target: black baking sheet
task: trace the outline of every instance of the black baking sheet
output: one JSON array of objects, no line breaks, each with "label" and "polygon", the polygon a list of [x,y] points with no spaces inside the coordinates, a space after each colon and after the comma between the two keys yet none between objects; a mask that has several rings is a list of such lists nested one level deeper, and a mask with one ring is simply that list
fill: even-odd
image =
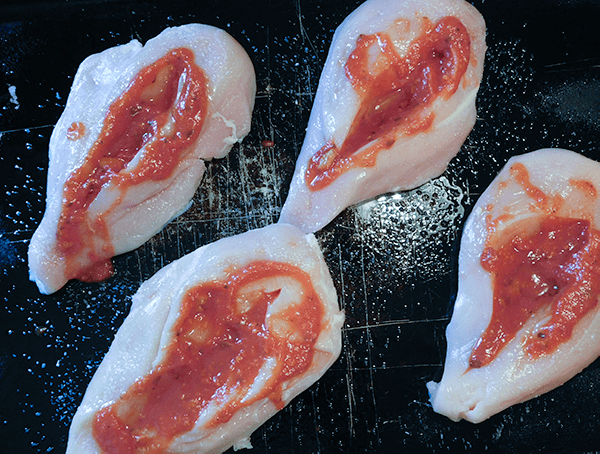
[{"label": "black baking sheet", "polygon": [[[0,163],[3,200],[0,210],[0,286],[4,301],[0,306],[0,451],[10,453],[65,452],[68,427],[88,383],[128,311],[131,297],[140,284],[163,266],[208,242],[275,222],[286,196],[321,71],[335,27],[362,1],[220,1],[163,0],[152,2],[122,1],[75,1],[5,2],[0,8]],[[598,32],[600,2],[589,0],[481,0],[473,2],[486,19],[488,48],[484,78],[478,98],[478,122],[465,144],[442,176],[416,190],[386,196],[347,210],[317,234],[346,314],[341,357],[323,378],[253,434],[254,452],[326,453],[347,452],[600,452],[600,370],[598,361],[559,389],[505,411],[480,424],[454,423],[432,411],[424,383],[440,376],[445,352],[445,334],[457,290],[457,259],[461,228],[475,201],[510,156],[545,147],[564,147],[600,161],[600,56]],[[87,55],[136,39],[145,42],[166,27],[192,22],[208,23],[225,29],[245,47],[255,65],[258,90],[251,134],[225,158],[210,163],[191,209],[138,249],[115,259],[116,276],[101,284],[72,282],[54,295],[42,296],[28,279],[26,253],[30,237],[43,216],[50,133],[64,107],[77,66]],[[271,149],[260,145],[264,139],[275,141]]]}]

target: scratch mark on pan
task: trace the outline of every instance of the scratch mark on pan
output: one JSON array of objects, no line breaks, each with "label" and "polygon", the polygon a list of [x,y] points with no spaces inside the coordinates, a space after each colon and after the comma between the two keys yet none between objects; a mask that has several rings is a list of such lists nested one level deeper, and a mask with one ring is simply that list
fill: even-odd
[{"label": "scratch mark on pan", "polygon": [[432,319],[414,320],[402,319],[404,320],[384,321],[378,321],[376,325],[371,324],[367,323],[366,325],[350,327],[346,327],[344,331],[370,330],[387,327],[387,326],[402,325],[406,325],[424,323],[434,323],[439,322],[441,323],[449,321],[450,317],[441,317],[443,318]]},{"label": "scratch mark on pan", "polygon": [[559,62],[545,65],[545,68],[547,68],[549,73],[554,72],[558,72],[579,71],[583,69],[587,69],[596,68],[600,67],[600,63],[597,64],[598,58],[586,58],[573,61]]},{"label": "scratch mark on pan", "polygon": [[[292,454],[294,451],[293,446],[294,448],[294,440],[296,439],[295,434],[295,424],[291,424],[290,427],[290,445]],[[294,417],[293,412],[294,414],[294,409],[292,405],[288,405],[288,412],[290,416],[290,420],[294,422]]]},{"label": "scratch mark on pan", "polygon": [[142,270],[142,264],[140,255],[139,250],[136,250],[135,252],[135,256],[137,260],[137,266],[139,273],[139,281],[140,285],[144,282],[144,278]]},{"label": "scratch mark on pan", "polygon": [[[270,133],[270,139],[274,141],[274,131],[272,117],[272,109],[273,105],[272,98],[271,74],[272,73],[271,64],[271,59],[270,50],[271,46],[267,46],[266,53],[267,51],[267,83],[265,91],[267,95],[268,103],[267,105],[268,109],[268,118]],[[270,42],[270,30],[267,26],[266,34],[267,32],[267,42]]]},{"label": "scratch mark on pan", "polygon": [[221,223],[225,223],[228,221],[232,220],[253,219],[257,219],[262,217],[259,212],[254,214],[231,216],[227,214],[223,217],[212,217],[201,220],[190,220],[185,222],[192,224],[196,223],[209,224],[214,222]]},{"label": "scratch mark on pan", "polygon": [[435,367],[439,367],[443,366],[441,361],[436,363],[429,363],[409,364],[405,364],[393,366],[388,365],[382,366],[372,366],[367,368],[363,367],[358,367],[354,368],[355,371],[376,370],[384,370],[407,369],[428,368]]},{"label": "scratch mark on pan", "polygon": [[51,124],[47,125],[35,126],[31,127],[14,129],[0,131],[0,134],[10,133],[17,132],[27,132],[31,130],[35,130],[47,128],[54,128],[55,125]]},{"label": "scratch mark on pan", "polygon": [[244,216],[246,220],[246,226],[247,230],[250,230],[249,215],[248,208],[252,202],[248,194],[248,186],[250,179],[248,168],[248,164],[247,160],[245,156],[240,156],[239,166],[240,168],[240,176],[243,204]]},{"label": "scratch mark on pan", "polygon": [[[282,205],[281,194],[281,176],[283,173],[279,167],[279,162],[275,156],[275,147],[269,149],[269,155],[275,171],[271,173],[272,182],[273,188],[275,198],[273,208],[280,210]],[[275,219],[272,220],[275,221]]]},{"label": "scratch mark on pan", "polygon": [[181,229],[177,228],[176,230],[175,228],[176,238],[176,242],[178,254],[179,257],[185,255],[183,243],[181,240]]},{"label": "scratch mark on pan", "polygon": [[302,14],[300,4],[300,0],[296,0],[295,4],[299,23],[300,32],[302,37],[304,41],[308,42],[308,43],[315,55],[315,56],[319,56],[318,55],[317,51],[309,37],[303,24],[302,18]]},{"label": "scratch mark on pan", "polygon": [[[353,409],[356,403],[353,386],[352,368],[350,365],[350,356],[348,352],[349,348],[345,348],[346,353],[345,353],[348,363],[348,371],[346,375],[346,384],[348,397],[349,419],[349,432],[351,437],[355,436],[353,421]],[[347,344],[347,337],[345,336],[344,344]]]},{"label": "scratch mark on pan", "polygon": [[[438,356],[440,363],[441,364],[443,363],[441,362],[445,359],[446,353],[446,343],[441,341],[440,336],[437,330],[433,333],[435,333],[435,339],[437,347]],[[450,318],[449,316],[448,319]]]},{"label": "scratch mark on pan", "polygon": [[[228,209],[230,205],[231,199],[231,185],[227,184],[225,187],[226,200],[225,201],[225,206],[218,207],[225,212],[226,224],[228,226],[230,225],[229,221],[231,218],[231,211]],[[227,178],[231,173],[230,171],[231,167],[231,158],[229,154],[227,156]],[[246,195],[244,191],[244,179],[240,178],[242,185],[242,191],[244,194],[243,200],[246,201]]]},{"label": "scratch mark on pan", "polygon": [[320,435],[319,437],[320,432],[317,415],[320,407],[319,406],[315,400],[315,395],[314,391],[311,391],[311,397],[313,410],[315,431],[315,435],[317,443],[317,452],[321,452]]},{"label": "scratch mark on pan", "polygon": [[[353,421],[353,410],[356,404],[353,386],[353,368],[351,350],[345,328],[342,331],[344,346],[344,354],[347,362],[346,383],[348,399],[348,406],[349,416],[348,420],[349,426],[349,432],[351,437],[355,436]],[[338,243],[338,249],[339,271],[341,287],[343,289],[345,288],[344,279],[344,273],[342,257],[342,250],[341,243]],[[342,310],[345,311],[346,304],[345,299],[345,294],[342,290],[340,293],[340,305]]]},{"label": "scratch mark on pan", "polygon": [[262,439],[265,446],[265,452],[268,452],[268,448],[269,444],[267,435],[265,430],[263,428],[262,433]]},{"label": "scratch mark on pan", "polygon": [[130,29],[130,38],[131,40],[136,39],[141,42],[143,42],[143,40],[140,35],[139,32],[132,27]]},{"label": "scratch mark on pan", "polygon": [[[443,298],[440,294],[430,287],[427,287],[426,291],[428,296],[429,296],[429,303],[434,305],[434,301],[439,301],[443,300]],[[447,271],[440,275],[443,276],[450,274]],[[433,279],[430,279],[425,282],[433,281]]]},{"label": "scratch mark on pan", "polygon": [[[12,244],[25,243],[29,243],[30,241],[30,239],[24,239],[20,240],[10,240],[9,243]],[[3,236],[1,235],[0,235],[1,238]]]},{"label": "scratch mark on pan", "polygon": [[[341,243],[338,243],[338,258],[339,262],[340,278],[340,284],[342,289],[345,289],[344,280],[343,264],[342,257],[342,252]],[[345,294],[342,290],[342,292],[340,292],[340,297],[341,301],[340,304],[340,308],[344,311],[346,306],[345,301]]]},{"label": "scratch mark on pan", "polygon": [[[374,416],[374,424],[375,438],[378,444],[380,440],[379,436],[377,406],[375,391],[373,371],[372,350],[371,348],[372,344],[372,338],[370,329],[366,329],[368,362],[369,370],[370,390],[373,402]],[[369,326],[369,315],[370,313],[368,301],[367,280],[365,272],[364,251],[364,242],[361,238],[360,244],[361,258],[361,271],[363,286],[363,295],[366,309],[365,314],[365,324]]]}]

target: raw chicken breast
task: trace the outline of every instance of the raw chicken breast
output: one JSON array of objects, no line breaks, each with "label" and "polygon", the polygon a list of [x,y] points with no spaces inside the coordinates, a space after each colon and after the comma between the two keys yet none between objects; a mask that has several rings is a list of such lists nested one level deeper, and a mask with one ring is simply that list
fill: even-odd
[{"label": "raw chicken breast", "polygon": [[[108,452],[131,452],[135,449],[148,448],[144,452],[193,453],[221,452],[231,447],[250,447],[250,434],[292,399],[322,376],[339,355],[341,348],[341,329],[344,317],[338,306],[335,289],[315,237],[289,225],[276,224],[207,245],[165,267],[142,285],[134,296],[131,311],[119,330],[109,351],[93,377],[71,426],[67,453],[98,453],[100,440],[106,448],[115,437],[122,436]],[[123,429],[111,432],[110,424]]]},{"label": "raw chicken breast", "polygon": [[281,213],[281,221],[294,224],[306,232],[313,232],[325,226],[346,207],[387,192],[414,188],[441,174],[452,157],[456,154],[475,123],[476,113],[475,100],[482,76],[485,50],[485,23],[478,11],[464,0],[423,1],[419,0],[368,0],[344,20],[335,33],[319,83],[304,142],[298,159],[289,194]]},{"label": "raw chicken breast", "polygon": [[110,257],[135,249],[156,233],[174,217],[186,210],[206,168],[203,160],[225,156],[234,143],[242,140],[249,130],[255,94],[255,78],[252,63],[243,48],[224,31],[207,25],[191,24],[167,29],[143,46],[136,40],[88,57],[78,69],[65,110],[57,123],[50,140],[46,209],[42,222],[32,238],[29,250],[30,277],[44,294],[59,290],[71,277],[89,281],[101,280],[111,275]]},{"label": "raw chicken breast", "polygon": [[443,376],[440,383],[428,383],[433,410],[455,421],[462,419],[478,423],[512,405],[532,398],[561,385],[594,361],[600,353],[600,315],[597,304],[600,293],[600,271],[595,264],[600,257],[600,203],[598,199],[600,184],[600,164],[567,150],[544,149],[511,159],[476,204],[465,225],[459,259],[459,287],[453,315],[447,330],[448,347]]}]

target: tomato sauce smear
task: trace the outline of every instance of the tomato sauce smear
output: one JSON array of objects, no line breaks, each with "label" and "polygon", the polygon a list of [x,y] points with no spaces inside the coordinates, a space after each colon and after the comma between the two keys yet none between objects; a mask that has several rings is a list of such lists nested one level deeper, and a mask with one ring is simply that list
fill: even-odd
[{"label": "tomato sauce smear", "polygon": [[75,141],[81,139],[85,134],[86,129],[84,124],[81,122],[73,122],[70,126],[67,131],[67,138],[70,140]]},{"label": "tomato sauce smear", "polygon": [[[589,219],[554,215],[563,203],[559,196],[550,197],[530,182],[527,170],[519,163],[511,172],[517,181],[541,211],[530,218],[518,222],[511,231],[518,233],[507,235],[494,244],[488,239],[480,260],[483,268],[491,274],[493,286],[493,310],[490,323],[474,347],[469,362],[469,368],[479,368],[490,364],[531,318],[544,321],[524,342],[524,351],[533,359],[553,352],[570,339],[577,323],[597,307],[600,294],[600,230],[594,228]],[[591,191],[589,182],[571,181],[572,187]]]},{"label": "tomato sauce smear", "polygon": [[[312,363],[315,344],[320,333],[325,309],[313,286],[309,275],[297,267],[279,262],[260,261],[252,263],[230,276],[228,280],[204,283],[190,289],[181,304],[180,316],[172,328],[174,334],[163,362],[146,376],[134,383],[118,401],[100,410],[93,421],[93,436],[104,453],[164,452],[176,437],[191,430],[199,416],[205,410],[214,412],[205,427],[214,427],[230,420],[235,411],[268,397],[278,409],[283,407],[282,387],[285,382],[306,372]],[[268,291],[259,282],[282,278],[291,278],[301,285],[302,291],[297,301],[286,309],[266,317],[269,306],[279,295],[280,290]],[[269,359],[274,364],[260,390],[249,393],[261,369]]]},{"label": "tomato sauce smear", "polygon": [[333,140],[329,141],[310,159],[306,173],[306,180],[311,191],[321,190],[351,168],[360,167],[374,167],[379,152],[394,145],[399,129],[408,136],[428,130],[434,122],[434,112],[425,112],[438,97],[448,98],[456,92],[469,64],[471,48],[471,42],[467,29],[456,17],[448,16],[441,19],[434,25],[426,18],[424,29],[412,43],[405,57],[398,54],[389,35],[385,33],[359,36],[355,48],[345,65],[346,76],[359,98],[359,109],[342,144],[338,146]]},{"label": "tomato sauce smear", "polygon": [[[92,146],[83,163],[70,175],[63,188],[63,204],[58,223],[57,250],[64,257],[67,268],[67,277],[88,281],[104,280],[112,274],[111,258],[114,254],[105,222],[101,219],[89,219],[89,208],[104,186],[110,183],[124,193],[130,186],[147,181],[161,181],[170,177],[184,154],[199,136],[205,119],[208,100],[206,75],[195,63],[193,51],[186,48],[176,48],[139,72],[124,93],[110,105],[98,138]],[[70,140],[78,140],[85,132],[85,126],[79,122],[74,122],[66,133]],[[143,148],[143,154],[131,169],[127,167]],[[93,263],[86,269],[81,269],[81,262]],[[80,255],[87,253],[87,260],[82,260]]]}]

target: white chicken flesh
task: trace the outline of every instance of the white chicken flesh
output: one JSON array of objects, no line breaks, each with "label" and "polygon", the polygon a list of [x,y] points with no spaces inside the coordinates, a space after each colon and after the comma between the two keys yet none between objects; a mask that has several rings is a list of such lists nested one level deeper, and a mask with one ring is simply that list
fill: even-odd
[{"label": "white chicken flesh", "polygon": [[337,358],[341,349],[341,329],[344,319],[329,272],[315,238],[290,225],[276,224],[206,245],[165,267],[143,284],[134,296],[130,313],[119,330],[108,352],[91,381],[70,428],[67,453],[218,453],[230,448],[251,447],[249,438],[252,432],[322,376]]},{"label": "white chicken flesh", "polygon": [[464,229],[459,256],[459,287],[452,318],[447,330],[447,353],[441,383],[428,383],[433,410],[455,421],[462,419],[478,423],[514,404],[528,400],[561,385],[593,362],[600,353],[600,313],[597,306],[600,293],[600,272],[597,263],[600,258],[600,164],[571,151],[558,149],[544,149],[512,158],[476,203]]},{"label": "white chicken flesh", "polygon": [[304,142],[298,158],[289,193],[281,213],[281,221],[295,225],[307,232],[314,232],[325,226],[347,207],[387,192],[414,188],[441,174],[458,151],[475,123],[476,115],[476,95],[481,81],[485,54],[485,22],[474,6],[462,0],[443,0],[432,2],[417,0],[368,0],[345,19],[335,32],[314,100]]},{"label": "white chicken flesh", "polygon": [[227,33],[212,26],[191,24],[167,29],[143,46],[136,40],[86,58],[78,69],[65,109],[54,129],[50,141],[46,212],[31,241],[28,255],[31,279],[36,282],[42,293],[53,293],[73,278],[87,281],[100,281],[112,274],[111,257],[138,248],[173,218],[187,209],[204,173],[205,160],[222,157],[249,132],[256,88],[254,69],[246,51]]}]

